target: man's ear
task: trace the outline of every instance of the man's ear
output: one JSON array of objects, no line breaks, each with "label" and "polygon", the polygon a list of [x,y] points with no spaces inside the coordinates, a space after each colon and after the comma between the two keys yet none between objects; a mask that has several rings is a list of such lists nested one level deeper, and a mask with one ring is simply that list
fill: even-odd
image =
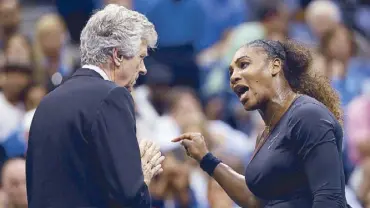
[{"label": "man's ear", "polygon": [[271,69],[270,71],[272,76],[277,76],[275,75],[279,74],[283,67],[283,64],[281,60],[277,58],[273,60]]},{"label": "man's ear", "polygon": [[112,55],[113,61],[116,66],[120,66],[123,60],[123,55],[120,54],[117,49],[113,49],[113,51]]}]

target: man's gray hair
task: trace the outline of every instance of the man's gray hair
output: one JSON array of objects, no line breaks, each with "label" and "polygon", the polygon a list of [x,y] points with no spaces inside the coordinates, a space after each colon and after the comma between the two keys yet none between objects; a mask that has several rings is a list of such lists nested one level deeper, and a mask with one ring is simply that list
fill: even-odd
[{"label": "man's gray hair", "polygon": [[149,48],[154,48],[156,45],[158,36],[153,24],[143,15],[139,13],[114,4],[109,4],[103,9],[92,15],[81,33],[80,40],[81,64],[83,65],[87,64],[96,65],[107,63],[108,57],[112,55],[113,48],[117,49],[119,54],[124,56],[126,58],[131,58],[138,54],[142,40],[147,43]]}]

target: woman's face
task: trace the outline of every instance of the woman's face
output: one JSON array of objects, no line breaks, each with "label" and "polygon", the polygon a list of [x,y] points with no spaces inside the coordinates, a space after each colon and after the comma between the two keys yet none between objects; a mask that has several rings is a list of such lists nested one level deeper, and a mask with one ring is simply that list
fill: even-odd
[{"label": "woman's face", "polygon": [[234,56],[229,68],[230,78],[230,85],[233,90],[239,98],[241,102],[245,109],[249,111],[251,110],[260,109],[266,101],[268,101],[271,96],[272,89],[273,87],[272,82],[272,78],[278,73],[280,69],[276,69],[276,67],[281,67],[275,64],[276,61],[272,62],[267,59],[267,55],[264,49],[260,47],[243,47],[238,50]]}]

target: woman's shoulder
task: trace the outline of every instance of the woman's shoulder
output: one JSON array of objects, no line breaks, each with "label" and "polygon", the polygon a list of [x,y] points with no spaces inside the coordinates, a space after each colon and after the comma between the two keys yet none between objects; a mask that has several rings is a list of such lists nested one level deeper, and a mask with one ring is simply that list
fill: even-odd
[{"label": "woman's shoulder", "polygon": [[301,95],[292,105],[290,109],[289,118],[292,119],[299,119],[304,118],[308,120],[312,120],[317,121],[321,119],[331,120],[335,119],[335,117],[325,105],[316,99],[306,95]]},{"label": "woman's shoulder", "polygon": [[304,158],[308,151],[312,149],[316,145],[326,141],[332,141],[336,140],[340,145],[343,135],[341,126],[334,116],[325,105],[313,98],[308,96],[303,95],[294,103],[290,111],[288,124],[289,138],[290,140],[295,142],[296,147],[298,148],[298,152]]},{"label": "woman's shoulder", "polygon": [[301,95],[292,105],[288,113],[288,125],[291,129],[293,128],[298,129],[296,128],[303,129],[311,129],[309,130],[317,129],[315,130],[322,129],[332,129],[336,131],[341,131],[341,126],[339,122],[331,112],[324,104],[313,98],[309,96],[305,95]]}]

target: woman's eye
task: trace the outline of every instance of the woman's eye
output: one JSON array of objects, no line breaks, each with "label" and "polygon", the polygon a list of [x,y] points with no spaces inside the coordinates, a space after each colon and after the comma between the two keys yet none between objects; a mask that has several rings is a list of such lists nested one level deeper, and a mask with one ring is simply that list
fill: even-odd
[{"label": "woman's eye", "polygon": [[233,72],[234,71],[229,70],[229,76],[232,76]]},{"label": "woman's eye", "polygon": [[240,64],[240,68],[243,69],[244,69],[249,66],[249,63],[247,62],[241,62]]}]

